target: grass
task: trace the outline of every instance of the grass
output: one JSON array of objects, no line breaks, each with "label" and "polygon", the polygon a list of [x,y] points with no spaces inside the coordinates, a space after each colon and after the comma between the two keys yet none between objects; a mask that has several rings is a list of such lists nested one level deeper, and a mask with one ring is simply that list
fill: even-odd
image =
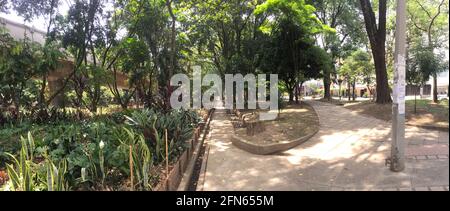
[{"label": "grass", "polygon": [[[428,128],[441,130],[448,131],[449,125],[449,105],[448,100],[443,100],[436,104],[429,100],[419,99],[421,100],[417,100],[417,112],[414,111],[414,100],[410,100],[406,101],[406,123],[410,125]],[[392,117],[392,104],[381,105],[370,102],[356,102],[345,104],[344,107],[357,113],[371,116],[380,119],[387,121],[391,121]]]},{"label": "grass", "polygon": [[284,141],[291,141],[311,134],[316,131],[319,127],[319,121],[318,117],[313,108],[308,105],[304,104],[300,105],[292,104],[294,105],[289,105],[281,111],[279,118],[277,120],[273,121],[264,122],[265,131],[254,136],[247,136],[245,128],[235,128],[235,134],[253,143],[264,145],[265,144],[278,143]]}]

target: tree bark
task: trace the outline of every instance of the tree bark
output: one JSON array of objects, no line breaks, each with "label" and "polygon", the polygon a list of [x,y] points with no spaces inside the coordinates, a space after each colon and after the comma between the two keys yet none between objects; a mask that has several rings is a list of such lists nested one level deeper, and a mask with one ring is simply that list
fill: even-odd
[{"label": "tree bark", "polygon": [[324,99],[329,100],[327,101],[331,101],[331,89],[330,91],[331,85],[331,81],[330,74],[328,73],[326,74],[325,75],[323,80],[324,82]]},{"label": "tree bark", "polygon": [[356,80],[354,80],[352,84],[352,97],[353,101],[356,101]]},{"label": "tree bark", "polygon": [[434,103],[438,103],[439,102],[438,99],[437,83],[437,73],[434,73],[433,76],[433,101]]},{"label": "tree bark", "polygon": [[374,59],[376,74],[376,90],[377,88],[376,95],[377,93],[376,103],[381,104],[386,104],[392,102],[388,81],[387,71],[386,64],[386,51],[385,47],[386,37],[386,22],[387,4],[387,0],[379,0],[379,16],[378,27],[377,24],[376,17],[371,5],[370,0],[360,0],[361,7],[364,17],[366,28],[367,33],[370,41],[372,52]]}]

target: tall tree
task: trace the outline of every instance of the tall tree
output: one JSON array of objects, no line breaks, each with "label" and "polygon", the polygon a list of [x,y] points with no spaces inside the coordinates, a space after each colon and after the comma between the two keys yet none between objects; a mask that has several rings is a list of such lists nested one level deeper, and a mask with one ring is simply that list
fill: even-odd
[{"label": "tall tree", "polygon": [[360,0],[360,4],[361,8],[363,14],[366,27],[367,34],[369,39],[375,64],[376,82],[376,103],[382,104],[391,103],[392,101],[390,87],[389,89],[388,77],[386,65],[386,35],[387,13],[387,0],[378,0],[378,23],[370,0]]},{"label": "tall tree", "polygon": [[332,30],[327,26],[321,23],[314,14],[315,8],[311,5],[307,4],[304,0],[299,1],[287,0],[269,0],[257,7],[255,14],[265,13],[271,15],[273,21],[268,21],[262,28],[270,29],[270,33],[274,38],[274,52],[276,52],[272,59],[267,58],[273,69],[279,74],[281,79],[285,82],[285,85],[289,93],[289,98],[290,102],[294,102],[294,92],[301,78],[306,75],[301,72],[306,69],[307,63],[305,56],[307,51],[313,44],[312,36],[324,32],[331,32]]},{"label": "tall tree", "polygon": [[[369,53],[362,50],[356,50],[349,56],[344,60],[343,65],[340,69],[340,74],[346,78],[348,85],[352,85],[352,90],[353,92],[351,96],[353,96],[353,100],[356,100],[356,92],[355,94],[356,87],[356,83],[362,83],[366,84],[367,88],[370,93],[372,92],[371,87],[373,81],[372,77],[374,73],[373,67],[372,58]],[[350,95],[348,95],[348,96],[350,100]]]},{"label": "tall tree", "polygon": [[331,92],[330,88],[332,75],[336,75],[339,65],[338,61],[342,58],[346,57],[350,52],[356,49],[366,42],[367,39],[363,30],[363,23],[359,19],[358,4],[356,1],[338,0],[311,0],[311,4],[315,6],[316,10],[315,14],[323,24],[325,24],[336,30],[336,33],[325,33],[320,35],[320,41],[326,51],[330,54],[333,64],[333,68],[330,74],[324,75],[324,98],[331,100]]},{"label": "tall tree", "polygon": [[[416,41],[421,42],[422,33],[426,36],[428,51],[433,53],[435,49],[439,47],[440,43],[448,43],[448,0],[429,0],[423,1],[413,0],[409,2],[408,7],[409,18],[411,27],[415,27],[411,31],[417,30],[415,32]],[[440,69],[436,69],[432,72],[433,80],[433,102],[438,103],[437,81],[437,77]]]}]

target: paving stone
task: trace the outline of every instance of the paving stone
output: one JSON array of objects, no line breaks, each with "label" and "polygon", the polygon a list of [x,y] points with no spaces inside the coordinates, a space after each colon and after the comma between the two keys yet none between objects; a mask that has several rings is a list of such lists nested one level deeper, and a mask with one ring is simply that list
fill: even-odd
[{"label": "paving stone", "polygon": [[425,160],[428,158],[425,156],[416,156],[416,159],[419,160]]},{"label": "paving stone", "polygon": [[414,187],[415,191],[431,191],[427,188],[429,187],[415,187],[415,189]]},{"label": "paving stone", "polygon": [[427,159],[438,159],[438,157],[434,155],[427,155]]},{"label": "paving stone", "polygon": [[447,155],[438,155],[438,158],[441,159],[447,159],[450,157]]},{"label": "paving stone", "polygon": [[430,187],[430,190],[433,191],[445,191],[444,187]]},{"label": "paving stone", "polygon": [[390,123],[380,121],[370,117],[351,112],[346,109],[324,103],[313,101],[307,101],[319,115],[321,130],[307,142],[291,150],[275,155],[260,156],[251,154],[236,148],[228,139],[228,135],[232,133],[233,129],[227,115],[216,113],[211,123],[210,150],[204,184],[198,189],[205,190],[237,191],[244,190],[260,190],[264,191],[279,190],[293,190],[356,191],[360,190],[381,191],[392,191],[396,190],[405,191],[430,191],[429,187],[435,190],[448,190],[449,179],[448,138],[448,132],[435,132],[415,127],[407,127],[407,137],[408,146],[406,150],[408,158],[405,171],[400,173],[393,173],[384,164],[384,160],[390,153]]},{"label": "paving stone", "polygon": [[441,186],[445,186],[449,184],[449,159],[445,160],[418,160],[417,162],[409,164],[409,167],[414,169],[411,180],[413,187],[422,187]]}]

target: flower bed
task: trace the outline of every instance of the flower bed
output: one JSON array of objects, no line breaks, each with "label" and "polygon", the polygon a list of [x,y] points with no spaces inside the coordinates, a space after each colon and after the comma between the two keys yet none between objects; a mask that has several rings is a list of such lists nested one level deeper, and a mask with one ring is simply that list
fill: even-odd
[{"label": "flower bed", "polygon": [[204,124],[201,124],[197,127],[193,137],[189,142],[189,146],[186,150],[180,157],[176,163],[171,167],[169,175],[157,185],[154,189],[156,191],[176,191],[179,186],[184,174],[188,167],[188,165],[194,158],[193,154],[196,146],[201,140],[205,135],[207,127],[207,124],[209,124],[209,120],[214,110],[210,110],[207,115],[203,115],[204,120]]},{"label": "flower bed", "polygon": [[[169,181],[168,190],[174,189],[181,178],[174,172],[183,172],[192,154],[191,150],[198,135],[204,129],[205,121],[210,115],[202,116],[202,122],[198,114],[188,111],[171,111],[167,113],[161,113],[151,110],[137,110],[117,113],[100,119],[86,120],[82,122],[56,122],[50,125],[37,125],[31,124],[25,127],[29,131],[28,135],[21,139],[22,147],[11,146],[6,152],[14,155],[20,163],[26,163],[30,174],[30,184],[20,186],[12,181],[0,188],[6,190],[55,190],[47,181],[47,166],[54,166],[62,176],[63,184],[58,190],[161,190],[161,181]],[[7,173],[17,175],[19,183],[26,172],[22,172],[11,156],[2,156],[0,151],[0,157],[8,164],[3,166],[8,167]],[[169,179],[166,178],[166,156],[167,156],[171,171]],[[167,148],[170,154],[166,155],[166,133],[167,135]],[[15,138],[10,141],[1,140],[5,143],[11,143]],[[14,136],[25,136],[18,132]]]}]

